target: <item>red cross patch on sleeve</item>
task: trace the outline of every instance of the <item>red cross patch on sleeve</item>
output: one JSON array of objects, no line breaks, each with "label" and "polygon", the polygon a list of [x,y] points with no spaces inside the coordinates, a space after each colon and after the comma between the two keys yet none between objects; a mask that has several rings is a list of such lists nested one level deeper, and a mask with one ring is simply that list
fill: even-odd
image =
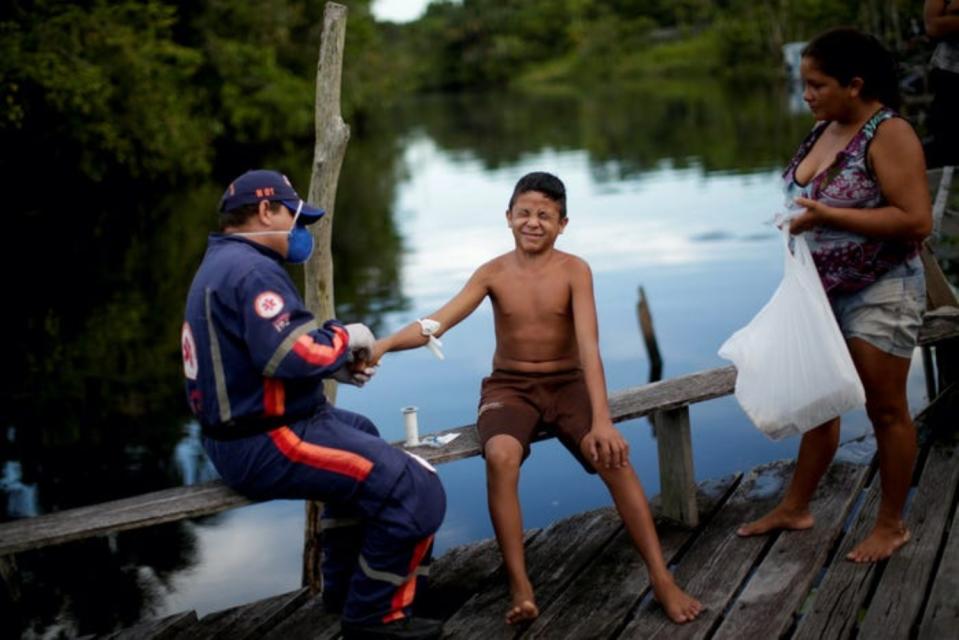
[{"label": "red cross patch on sleeve", "polygon": [[254,309],[258,316],[265,319],[271,319],[280,313],[284,307],[284,300],[278,293],[271,291],[266,291],[259,294],[254,301]]},{"label": "red cross patch on sleeve", "polygon": [[181,332],[181,347],[184,371],[184,375],[191,380],[196,380],[198,372],[198,365],[195,341],[193,335],[191,328],[188,323],[184,322]]}]

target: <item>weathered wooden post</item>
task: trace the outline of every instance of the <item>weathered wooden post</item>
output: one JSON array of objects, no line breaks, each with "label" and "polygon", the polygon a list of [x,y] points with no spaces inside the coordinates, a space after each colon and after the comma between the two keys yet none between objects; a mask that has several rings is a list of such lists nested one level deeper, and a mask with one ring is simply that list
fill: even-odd
[{"label": "weathered wooden post", "polygon": [[[318,222],[310,227],[316,242],[316,249],[305,267],[305,301],[308,308],[321,321],[335,316],[331,243],[334,208],[338,179],[350,134],[349,126],[342,120],[340,104],[341,77],[347,14],[347,7],[329,1],[325,7],[316,78],[315,121],[315,146],[308,200],[326,210],[326,215]],[[320,516],[323,503],[308,500],[306,509],[304,560],[302,580],[315,593],[322,589]],[[336,402],[336,382],[327,379],[324,389],[329,402]]]},{"label": "weathered wooden post", "polygon": [[[955,361],[959,352],[959,339],[944,340],[935,346],[936,362],[934,367],[931,346],[922,347],[923,362],[928,397],[931,402],[936,395],[958,378],[957,371],[959,365]],[[959,307],[959,303],[949,284],[927,239],[922,245],[921,254],[924,269],[927,294],[927,311],[934,311],[942,307]],[[937,239],[940,233],[942,221],[948,202],[954,175],[954,166],[945,166],[942,170],[932,209],[933,227],[932,240]]]},{"label": "weathered wooden post", "polygon": [[656,433],[661,490],[661,514],[690,527],[695,527],[699,523],[696,499],[696,486],[693,464],[689,409],[687,404],[675,409],[660,411],[656,411],[653,415]]},{"label": "weathered wooden post", "polygon": [[648,382],[655,382],[661,380],[663,363],[655,333],[651,313],[644,289],[641,285],[639,288],[639,300],[637,306],[637,315],[650,363],[649,377]]}]

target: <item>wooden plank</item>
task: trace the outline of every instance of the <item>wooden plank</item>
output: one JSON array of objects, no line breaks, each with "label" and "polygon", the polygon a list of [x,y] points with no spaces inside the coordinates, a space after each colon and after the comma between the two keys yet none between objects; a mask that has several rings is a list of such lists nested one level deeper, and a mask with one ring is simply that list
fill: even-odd
[{"label": "wooden plank", "polygon": [[[431,618],[445,619],[451,616],[475,594],[502,582],[505,578],[502,557],[495,539],[488,539],[459,546],[449,550],[432,563],[426,591],[416,599],[416,614]],[[524,545],[528,546],[542,530],[535,529],[524,532]]]},{"label": "wooden plank", "polygon": [[[726,366],[611,393],[609,399],[611,418],[616,423],[634,419],[659,410],[667,411],[733,393],[735,381],[735,366]],[[453,429],[443,430],[430,435],[456,434],[457,438],[444,447],[436,448],[424,445],[406,448],[434,464],[440,464],[481,454],[475,423]],[[537,435],[536,441],[549,437],[542,433]],[[403,441],[396,441],[393,445],[403,447]]]},{"label": "wooden plank", "polygon": [[926,312],[918,337],[918,342],[920,346],[932,344],[952,338],[959,337],[959,308],[951,307],[942,307],[933,311]]},{"label": "wooden plank", "polygon": [[196,611],[189,611],[154,620],[144,621],[128,628],[105,635],[100,637],[104,640],[169,640],[175,638],[198,621]]},{"label": "wooden plank", "polygon": [[[575,578],[553,603],[541,611],[541,615],[529,629],[523,638],[586,638],[611,637],[622,625],[627,615],[650,589],[648,572],[627,531],[623,528],[616,535],[610,545]],[[664,558],[668,565],[697,532],[658,518],[657,527]],[[703,486],[703,490],[697,495],[700,510],[706,520],[720,507],[741,477],[737,474]]]},{"label": "wooden plank", "polygon": [[655,418],[661,491],[662,515],[690,527],[698,527],[699,519],[696,498],[696,487],[692,453],[692,444],[688,406],[684,406],[668,411],[656,411]]},{"label": "wooden plank", "polygon": [[[881,495],[881,483],[878,475],[874,475],[854,524],[841,542],[835,556],[820,584],[814,591],[806,612],[799,621],[793,639],[809,639],[850,637],[859,622],[859,612],[865,605],[875,585],[874,575],[877,569],[876,565],[862,565],[844,561],[846,554],[872,531]],[[933,433],[935,423],[943,420],[950,424],[954,419],[951,410],[952,399],[959,389],[948,389],[913,418],[919,432]],[[845,445],[840,454],[847,449]]]},{"label": "wooden plank", "polygon": [[792,471],[793,461],[778,461],[755,468],[745,477],[717,514],[706,524],[702,533],[681,559],[674,573],[678,584],[702,602],[704,609],[698,620],[678,626],[670,622],[662,613],[658,604],[651,601],[643,604],[620,636],[624,638],[668,638],[672,640],[707,637],[761,555],[775,540],[775,535],[740,538],[735,532],[737,528],[769,511],[778,501]]},{"label": "wooden plank", "polygon": [[859,612],[866,602],[874,582],[876,564],[863,565],[846,561],[845,557],[873,528],[881,493],[879,476],[875,473],[855,523],[844,537],[833,560],[820,584],[812,593],[813,599],[798,624],[793,640],[819,640],[823,638],[849,638],[858,624]]},{"label": "wooden plank", "polygon": [[77,540],[108,533],[212,514],[236,507],[251,504],[252,501],[234,492],[218,480],[207,484],[169,489],[109,502],[11,522],[0,525],[0,556],[34,548]]},{"label": "wooden plank", "polygon": [[959,627],[959,558],[959,510],[953,516],[945,549],[933,582],[933,586],[921,621],[918,636],[920,640],[937,640],[954,635]]},{"label": "wooden plank", "polygon": [[934,310],[943,307],[949,307],[954,308],[959,306],[959,302],[938,262],[928,240],[922,243],[920,254],[925,276],[927,309]]},{"label": "wooden plank", "polygon": [[340,635],[339,614],[328,613],[324,610],[321,596],[311,598],[262,636],[263,640],[332,640]]},{"label": "wooden plank", "polygon": [[184,640],[248,640],[258,639],[268,630],[290,615],[310,598],[308,586],[298,590],[274,596],[248,604],[209,614],[179,636]]},{"label": "wooden plank", "polygon": [[[63,511],[38,517],[0,524],[0,556],[109,533],[212,514],[253,503],[249,499],[234,492],[219,481],[170,489],[105,503]],[[658,410],[668,410],[730,394],[735,385],[735,367],[727,366],[617,392],[610,395],[610,406],[613,422],[620,422],[642,416]],[[455,433],[460,435],[448,445],[438,448],[420,446],[409,449],[436,465],[480,454],[475,424],[441,431],[433,435]],[[959,335],[959,310],[955,313],[930,313],[924,326],[926,343],[938,341],[950,335]],[[546,434],[539,434],[538,439],[546,438]]]},{"label": "wooden plank", "polygon": [[734,390],[736,371],[734,365],[712,369],[612,393],[609,397],[610,411],[614,422],[629,420],[646,415],[657,410],[665,411],[731,394]]},{"label": "wooden plank", "polygon": [[792,624],[794,612],[798,611],[816,575],[824,564],[829,550],[840,533],[846,517],[865,480],[868,469],[865,465],[839,463],[831,466],[823,479],[810,507],[817,524],[811,530],[782,532],[747,583],[725,619],[718,628],[714,637],[721,639],[771,637],[780,637]]},{"label": "wooden plank", "polygon": [[[611,507],[576,515],[552,524],[535,537],[526,550],[527,570],[535,591],[537,603],[543,611],[585,565],[595,558],[622,526],[619,516]],[[445,623],[445,636],[460,639],[494,640],[498,638],[512,638],[518,629],[505,623],[505,614],[510,602],[508,587],[505,580],[476,594]]]},{"label": "wooden plank", "polygon": [[956,441],[936,442],[931,449],[921,475],[916,493],[906,518],[913,538],[887,561],[878,586],[860,628],[860,638],[907,638],[918,624],[920,612],[940,549],[959,481],[959,458]]},{"label": "wooden plank", "polygon": [[947,206],[951,189],[951,185],[953,180],[954,166],[944,166],[942,170],[932,209],[933,227],[932,236],[938,237],[941,227],[942,218]]}]

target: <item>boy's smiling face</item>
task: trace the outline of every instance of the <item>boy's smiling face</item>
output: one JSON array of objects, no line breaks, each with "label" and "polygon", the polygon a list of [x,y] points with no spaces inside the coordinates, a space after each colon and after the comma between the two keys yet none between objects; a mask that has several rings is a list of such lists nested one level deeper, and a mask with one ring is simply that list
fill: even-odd
[{"label": "boy's smiling face", "polygon": [[512,207],[506,214],[508,223],[513,233],[517,249],[530,253],[541,253],[552,248],[557,238],[563,231],[568,222],[568,217],[561,217],[560,204],[538,191],[529,191],[521,194],[516,198]]}]

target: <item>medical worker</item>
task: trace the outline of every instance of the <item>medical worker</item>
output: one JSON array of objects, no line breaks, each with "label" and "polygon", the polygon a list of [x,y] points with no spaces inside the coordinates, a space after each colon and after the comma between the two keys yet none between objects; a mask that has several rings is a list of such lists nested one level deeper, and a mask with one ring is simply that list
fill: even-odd
[{"label": "medical worker", "polygon": [[308,227],[325,213],[303,201],[283,174],[268,170],[247,171],[228,186],[219,203],[221,233],[210,234],[206,253],[189,290],[181,342],[188,403],[202,427],[205,450],[227,485],[254,499],[303,499],[324,501],[324,606],[340,614],[344,638],[437,638],[441,632],[441,622],[413,617],[410,609],[428,571],[433,539],[445,513],[445,494],[435,471],[424,462],[385,442],[369,419],[332,406],[322,394],[324,377],[362,386],[374,371],[359,364],[368,358],[375,339],[367,326],[328,320],[321,325],[306,308],[283,264],[306,262],[314,247]]}]

